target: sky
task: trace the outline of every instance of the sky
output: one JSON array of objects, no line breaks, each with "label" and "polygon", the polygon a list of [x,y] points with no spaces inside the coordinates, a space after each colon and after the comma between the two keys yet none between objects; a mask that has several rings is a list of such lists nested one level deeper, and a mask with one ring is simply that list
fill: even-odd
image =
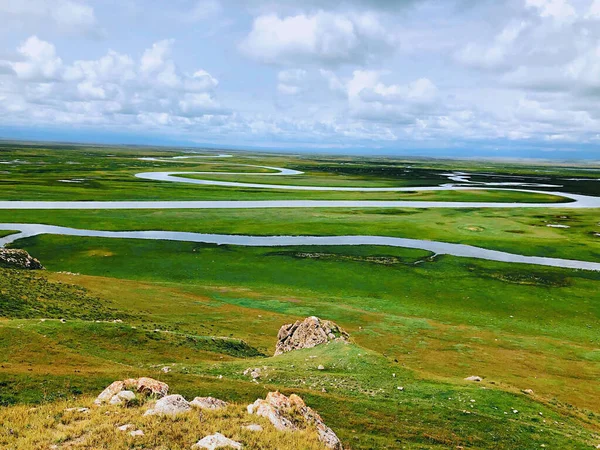
[{"label": "sky", "polygon": [[0,0],[0,138],[139,144],[184,145],[298,151],[439,156],[489,156],[600,159],[600,0],[62,0]]}]

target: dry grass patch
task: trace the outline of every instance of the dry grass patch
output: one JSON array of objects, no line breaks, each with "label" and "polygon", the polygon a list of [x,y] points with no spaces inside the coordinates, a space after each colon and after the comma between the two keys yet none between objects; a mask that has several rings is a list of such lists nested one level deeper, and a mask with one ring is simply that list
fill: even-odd
[{"label": "dry grass patch", "polygon": [[[316,433],[307,431],[287,432],[276,431],[267,420],[247,413],[244,405],[232,405],[221,411],[193,411],[173,417],[167,416],[143,416],[146,406],[129,408],[111,407],[91,407],[92,397],[83,397],[77,403],[62,401],[45,404],[34,408],[22,405],[0,409],[0,448],[8,448],[16,450],[45,449],[98,449],[102,448],[119,449],[142,448],[157,450],[167,450],[190,449],[192,445],[205,436],[219,432],[251,449],[323,450],[324,446],[319,443]],[[246,430],[243,425],[260,424],[264,430],[258,432]],[[144,436],[130,436],[132,430],[143,430]],[[118,427],[127,424],[133,425],[126,431],[120,431]],[[89,407],[89,410],[78,410],[82,407]]]}]

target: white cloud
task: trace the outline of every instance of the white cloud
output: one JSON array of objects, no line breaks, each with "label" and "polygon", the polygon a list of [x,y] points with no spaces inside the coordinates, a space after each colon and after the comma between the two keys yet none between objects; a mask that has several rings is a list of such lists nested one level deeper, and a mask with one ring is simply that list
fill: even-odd
[{"label": "white cloud", "polygon": [[567,22],[577,18],[577,13],[574,7],[570,4],[568,0],[525,0],[526,6],[537,9],[540,16],[544,18],[549,17],[554,19],[559,22]]},{"label": "white cloud", "polygon": [[18,49],[23,60],[10,63],[12,68],[18,77],[25,80],[51,80],[57,78],[62,68],[62,60],[56,56],[56,51],[54,45],[41,40],[36,36],[32,36],[23,43]]},{"label": "white cloud", "polygon": [[17,28],[28,30],[36,30],[42,27],[50,27],[67,34],[91,32],[97,25],[94,9],[85,2],[76,0],[1,0],[0,5],[0,14],[4,27]]},{"label": "white cloud", "polygon": [[55,121],[77,123],[127,123],[125,116],[156,120],[161,123],[165,122],[165,115],[174,121],[192,120],[206,115],[227,114],[215,98],[214,91],[219,81],[205,70],[200,69],[189,75],[180,71],[170,56],[173,41],[167,40],[158,42],[144,52],[140,60],[136,61],[130,56],[111,51],[96,60],[79,60],[67,65],[57,56],[55,46],[32,35],[18,49],[20,61],[2,61],[2,65],[11,67],[12,71],[0,76],[0,117],[17,109],[25,120]]},{"label": "white cloud", "polygon": [[509,57],[517,40],[521,34],[529,25],[526,21],[511,22],[494,38],[494,42],[490,45],[483,45],[480,43],[470,43],[457,52],[456,57],[458,61],[468,66],[484,69],[498,69],[510,67],[511,62]]},{"label": "white cloud", "polygon": [[242,50],[251,57],[259,61],[271,64],[283,64],[320,63],[328,65],[338,65],[346,63],[361,63],[368,60],[372,55],[391,48],[393,40],[375,16],[367,14],[357,15],[345,15],[320,11],[313,15],[300,14],[281,18],[274,14],[257,17],[254,21],[252,29],[241,45]]}]

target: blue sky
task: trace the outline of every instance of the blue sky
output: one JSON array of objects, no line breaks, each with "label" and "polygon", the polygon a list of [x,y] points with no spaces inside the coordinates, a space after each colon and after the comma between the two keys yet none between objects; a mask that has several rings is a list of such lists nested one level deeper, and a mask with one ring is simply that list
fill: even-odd
[{"label": "blue sky", "polygon": [[600,0],[446,0],[332,0],[328,1],[252,0],[0,0],[0,137],[9,138],[253,148],[383,154],[415,154],[449,156],[493,156],[600,159]]}]

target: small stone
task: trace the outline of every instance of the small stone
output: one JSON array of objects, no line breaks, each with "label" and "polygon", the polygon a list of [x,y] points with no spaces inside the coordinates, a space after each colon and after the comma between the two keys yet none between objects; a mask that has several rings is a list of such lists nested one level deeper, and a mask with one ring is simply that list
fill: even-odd
[{"label": "small stone", "polygon": [[132,424],[125,424],[116,428],[120,431],[125,431],[129,430],[129,429],[134,427],[134,425]]},{"label": "small stone", "polygon": [[325,370],[325,367],[323,365],[319,365],[318,368],[318,370]]},{"label": "small stone", "polygon": [[232,440],[219,433],[215,433],[215,434],[207,436],[202,439],[192,446],[192,449],[201,449],[214,450],[220,448],[226,448],[241,449],[242,447],[241,443]]},{"label": "small stone", "polygon": [[241,428],[245,429],[249,431],[258,432],[263,431],[263,427],[261,425],[255,424],[252,424],[244,426]]},{"label": "small stone", "polygon": [[136,399],[135,394],[136,393],[131,392],[133,391],[123,390],[113,396],[109,402],[109,404],[114,405],[118,405],[127,404],[132,401]]},{"label": "small stone", "polygon": [[399,387],[398,385],[397,390],[402,391],[404,391],[404,387],[400,386]]},{"label": "small stone", "polygon": [[531,389],[526,389],[522,391],[524,394],[529,395],[534,395],[534,391]]},{"label": "small stone", "polygon": [[465,381],[477,382],[481,382],[482,380],[482,378],[478,376],[470,376],[466,378],[465,377]]},{"label": "small stone", "polygon": [[138,430],[131,431],[129,434],[133,437],[140,436],[144,436],[144,432],[143,431],[138,429]]},{"label": "small stone", "polygon": [[169,367],[164,367],[160,370],[164,373],[169,373],[171,370],[171,368]]}]

